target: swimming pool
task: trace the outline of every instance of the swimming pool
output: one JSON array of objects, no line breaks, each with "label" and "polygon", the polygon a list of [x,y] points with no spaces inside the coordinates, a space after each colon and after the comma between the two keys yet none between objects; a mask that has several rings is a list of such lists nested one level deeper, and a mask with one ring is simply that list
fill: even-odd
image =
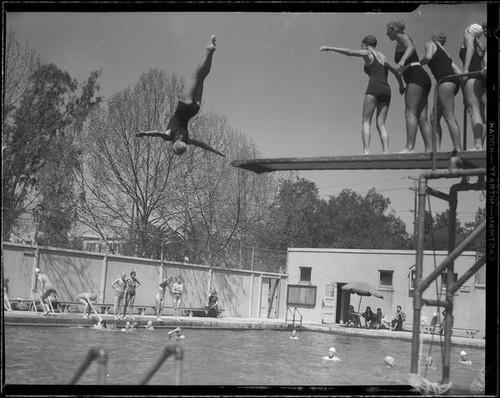
[{"label": "swimming pool", "polygon": [[[186,337],[183,341],[184,355],[182,385],[301,385],[306,386],[351,385],[390,385],[407,384],[410,362],[411,344],[405,341],[300,331],[298,340],[289,339],[290,332],[269,330],[231,330],[182,328]],[[166,329],[149,331],[141,329],[132,332],[104,331],[86,327],[37,327],[5,326],[5,381],[9,384],[67,384],[85,357],[90,347],[105,346],[109,355],[107,384],[124,385],[137,385],[160,355],[161,350],[174,340],[168,340]],[[451,379],[454,392],[468,393],[469,386],[484,364],[485,353],[483,349],[467,348],[468,357],[472,362],[472,366],[463,366],[458,363],[461,348],[456,346],[452,348]],[[173,359],[169,358],[148,384],[174,384]],[[441,351],[439,346],[432,346],[435,369],[429,369],[426,378],[430,381],[441,380]],[[97,379],[97,367],[94,363],[82,377],[78,384],[95,384]],[[333,362],[321,360],[331,346],[335,347],[342,362]],[[396,367],[387,368],[383,361],[386,354],[396,359]],[[430,349],[427,343],[424,347],[424,354]]]}]

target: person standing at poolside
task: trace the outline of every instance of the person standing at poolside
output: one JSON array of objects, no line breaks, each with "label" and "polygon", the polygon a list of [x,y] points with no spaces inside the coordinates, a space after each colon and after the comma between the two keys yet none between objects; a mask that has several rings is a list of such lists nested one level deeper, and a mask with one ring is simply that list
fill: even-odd
[{"label": "person standing at poolside", "polygon": [[406,84],[405,97],[405,114],[407,139],[405,148],[399,153],[414,153],[417,131],[419,128],[424,142],[425,152],[432,152],[431,129],[427,114],[428,104],[428,97],[431,87],[431,81],[429,76],[422,67],[412,39],[404,32],[405,28],[405,24],[401,21],[393,21],[387,25],[387,35],[391,41],[396,41],[395,59],[397,72],[402,74]]},{"label": "person standing at poolside", "polygon": [[116,279],[111,285],[115,292],[114,314],[114,318],[118,320],[118,316],[122,302],[124,298],[126,288],[127,284],[126,279],[126,273],[122,273],[120,278]]},{"label": "person standing at poolside", "polygon": [[134,315],[133,314],[133,307],[135,300],[136,292],[136,288],[142,284],[137,280],[135,271],[130,271],[130,278],[126,280],[125,302],[124,304],[123,319],[125,319],[127,311],[127,307],[130,306],[130,316]]},{"label": "person standing at poolside", "polygon": [[9,279],[7,278],[3,279],[2,277],[3,293],[3,297],[4,309],[10,312],[12,311],[12,309],[9,297],[8,285]]},{"label": "person standing at poolside", "polygon": [[379,133],[382,145],[382,154],[389,154],[389,138],[386,130],[385,123],[391,98],[391,91],[387,79],[389,70],[396,76],[400,89],[400,93],[404,94],[404,85],[400,76],[392,66],[388,63],[384,54],[375,50],[377,43],[376,37],[369,35],[363,38],[361,45],[361,50],[354,50],[342,48],[322,46],[320,52],[332,51],[349,56],[362,57],[364,61],[364,71],[369,76],[369,80],[364,99],[362,115],[362,130],[363,154],[369,154],[370,148],[371,133],[370,130],[371,122],[375,109],[377,110],[376,123],[377,129]]},{"label": "person standing at poolside", "polygon": [[[440,121],[443,116],[447,124],[455,151],[462,151],[462,147],[460,139],[460,129],[454,113],[455,105],[455,97],[460,88],[460,82],[457,77],[453,79],[443,82],[437,87],[437,92],[439,105],[435,116],[434,109],[431,115],[432,126],[434,124],[437,134],[437,148],[440,149],[442,137],[442,131]],[[462,73],[461,69],[454,63],[444,47],[446,40],[446,35],[443,33],[432,34],[431,40],[425,44],[425,53],[421,61],[421,65],[427,64],[436,80],[436,83],[446,76]]]},{"label": "person standing at poolside", "polygon": [[168,277],[168,278],[161,282],[158,289],[155,297],[156,305],[156,312],[157,320],[161,321],[161,312],[163,307],[166,289],[169,283],[170,284],[173,279],[173,277]]},{"label": "person standing at poolside", "polygon": [[180,307],[182,299],[183,286],[182,281],[180,276],[179,276],[174,284],[173,283],[172,290],[173,298],[174,312],[174,316],[175,316],[177,320],[180,314]]},{"label": "person standing at poolside", "polygon": [[83,292],[85,293],[82,293],[77,296],[77,300],[84,305],[83,317],[86,318],[90,318],[91,314],[91,309],[99,318],[99,315],[95,309],[92,303],[93,300],[94,302],[97,298],[97,294],[93,293]]},{"label": "person standing at poolside", "polygon": [[[34,272],[37,277],[37,283],[33,291],[35,294],[37,291],[37,284],[40,283],[41,287],[41,296],[40,298],[41,304],[44,310],[43,316],[47,315],[50,312],[54,313],[53,308],[51,309],[50,295],[57,296],[57,293],[53,285],[47,275],[41,273],[40,268],[36,268]],[[46,299],[49,299],[47,304]]]},{"label": "person standing at poolside", "polygon": [[484,32],[482,26],[474,23],[467,27],[463,36],[463,43],[459,52],[459,56],[463,63],[463,72],[482,72],[481,76],[466,78],[463,87],[464,98],[471,120],[474,139],[474,146],[471,150],[477,150],[482,151],[486,135],[486,45],[479,40]]},{"label": "person standing at poolside", "polygon": [[189,144],[194,145],[222,156],[226,156],[208,145],[204,143],[189,137],[188,126],[189,120],[199,112],[201,105],[204,81],[210,72],[213,54],[216,49],[216,36],[211,36],[210,44],[206,47],[204,57],[196,69],[192,77],[190,84],[178,103],[177,107],[173,116],[168,123],[166,132],[152,131],[140,132],[135,135],[138,137],[159,137],[166,141],[171,141],[173,144],[173,150],[176,155],[182,155],[186,150]]}]

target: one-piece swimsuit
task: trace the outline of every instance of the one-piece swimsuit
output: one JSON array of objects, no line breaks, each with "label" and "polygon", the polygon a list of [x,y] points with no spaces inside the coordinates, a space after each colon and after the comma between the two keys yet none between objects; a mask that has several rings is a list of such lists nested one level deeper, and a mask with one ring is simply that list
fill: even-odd
[{"label": "one-piece swimsuit", "polygon": [[[436,50],[428,64],[431,71],[437,82],[443,78],[443,77],[455,74],[455,73],[452,67],[452,59],[448,55],[442,48],[438,43],[434,42],[436,46]],[[460,86],[458,78],[453,78],[452,80],[448,80],[455,84],[455,95],[458,91]]]},{"label": "one-piece swimsuit", "polygon": [[[468,72],[474,72],[481,71],[483,68],[482,64],[484,56],[484,51],[479,45],[477,38],[474,38],[474,50],[469,66]],[[465,62],[466,51],[466,47],[461,47],[459,52],[459,56],[463,63]],[[486,83],[486,76],[477,77],[482,83],[484,86]],[[482,55],[480,54],[478,49],[482,50]]]},{"label": "one-piece swimsuit", "polygon": [[378,102],[383,103],[389,103],[391,98],[391,90],[387,80],[388,72],[388,66],[380,63],[375,55],[373,53],[374,59],[372,63],[364,66],[364,71],[368,74],[369,78],[368,86],[364,95],[369,94],[375,97]]}]

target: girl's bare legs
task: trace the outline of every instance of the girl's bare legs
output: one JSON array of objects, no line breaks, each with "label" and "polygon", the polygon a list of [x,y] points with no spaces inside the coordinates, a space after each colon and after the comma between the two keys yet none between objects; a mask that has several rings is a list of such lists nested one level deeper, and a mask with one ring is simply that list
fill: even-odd
[{"label": "girl's bare legs", "polygon": [[371,94],[366,94],[364,100],[362,114],[362,134],[363,150],[363,154],[368,155],[370,148],[371,134],[370,130],[371,126],[372,117],[377,104],[376,100]]},{"label": "girl's bare legs", "polygon": [[469,150],[473,151],[483,151],[483,143],[486,135],[485,110],[484,102],[482,100],[486,90],[479,79],[470,79],[466,81],[464,89],[464,96],[471,120],[472,128],[472,132],[474,136],[474,147]]},{"label": "girl's bare legs", "polygon": [[462,147],[460,139],[460,130],[459,125],[455,117],[454,111],[455,103],[455,84],[451,82],[443,82],[438,88],[438,96],[440,113],[444,118],[447,124],[450,134],[453,145],[454,151],[462,151]]},{"label": "girl's bare legs", "polygon": [[418,125],[424,142],[425,152],[432,152],[433,149],[432,144],[432,139],[431,126],[428,119],[428,92],[424,92],[421,99],[417,110],[418,120]]},{"label": "girl's bare legs", "polygon": [[405,114],[407,138],[406,147],[399,153],[413,153],[415,145],[417,130],[419,126],[424,140],[425,150],[429,152],[431,140],[430,125],[427,119],[427,94],[424,88],[416,84],[410,83],[407,86],[405,93]]},{"label": "girl's bare legs", "polygon": [[441,119],[442,117],[442,106],[438,106],[437,110],[437,114],[434,113],[434,108],[432,111],[430,121],[431,119],[431,134],[434,134],[434,125],[436,129],[437,150],[439,151],[441,147],[442,137]]},{"label": "girl's bare legs", "polygon": [[377,130],[378,130],[382,145],[382,154],[389,154],[389,137],[386,130],[385,123],[387,116],[389,107],[389,103],[378,103],[377,106],[377,116],[376,120]]},{"label": "girl's bare legs", "polygon": [[485,135],[485,123],[482,117],[481,107],[480,103],[484,88],[482,86],[481,82],[477,79],[471,78],[466,81],[464,88],[464,97],[471,121],[474,139],[474,147],[469,150],[482,150],[483,138]]},{"label": "girl's bare legs", "polygon": [[205,53],[201,61],[197,67],[185,92],[184,96],[182,97],[182,101],[187,104],[194,103],[201,105],[201,102],[203,90],[203,84],[205,79],[208,75],[210,71],[211,67],[213,54],[216,49],[216,37],[212,34],[210,43],[205,49]]}]

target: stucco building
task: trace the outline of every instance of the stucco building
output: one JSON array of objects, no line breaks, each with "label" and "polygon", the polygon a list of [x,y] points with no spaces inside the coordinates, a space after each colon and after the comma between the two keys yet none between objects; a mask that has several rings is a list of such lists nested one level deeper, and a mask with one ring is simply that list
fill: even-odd
[{"label": "stucco building", "polygon": [[[303,322],[336,323],[346,323],[347,309],[351,303],[357,311],[361,296],[341,290],[342,286],[349,282],[364,281],[374,286],[383,297],[383,300],[372,296],[362,297],[360,309],[362,313],[368,305],[375,313],[377,308],[381,308],[386,317],[392,319],[396,306],[400,305],[407,316],[406,330],[411,330],[413,306],[415,251],[387,250],[314,249],[300,248],[292,248],[288,250],[287,268],[288,273],[287,302],[288,307],[297,307],[303,317]],[[465,331],[460,329],[479,330],[478,337],[484,337],[486,308],[485,285],[485,265],[461,287],[454,297],[454,326],[457,330],[453,335],[465,335]],[[454,264],[454,279],[458,278],[477,261],[477,253],[468,251],[461,254]],[[447,251],[424,251],[423,276],[427,275],[447,257]],[[436,299],[439,294],[443,300],[446,289],[446,278],[442,277],[437,280],[437,286],[433,283],[424,294],[424,299]],[[422,316],[430,320],[437,307],[423,307]]]}]

